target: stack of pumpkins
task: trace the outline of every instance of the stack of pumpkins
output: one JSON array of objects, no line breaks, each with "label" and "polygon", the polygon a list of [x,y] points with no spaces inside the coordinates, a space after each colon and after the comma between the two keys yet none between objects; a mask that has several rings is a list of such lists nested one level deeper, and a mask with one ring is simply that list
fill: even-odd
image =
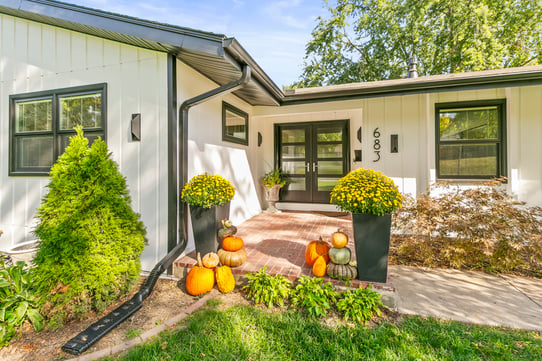
[{"label": "stack of pumpkins", "polygon": [[318,241],[313,241],[308,244],[305,253],[305,260],[308,265],[312,266],[312,272],[315,277],[322,277],[326,275],[332,278],[344,280],[349,279],[353,279],[357,277],[357,269],[355,261],[351,261],[351,250],[346,246],[348,242],[348,236],[339,230],[332,234],[331,239],[331,245],[327,242],[323,241],[321,237]]},{"label": "stack of pumpkins", "polygon": [[240,237],[236,237],[237,228],[228,220],[222,220],[222,228],[218,232],[222,247],[217,253],[212,252],[208,253],[201,258],[199,252],[197,255],[197,263],[189,272],[186,278],[186,289],[188,293],[194,296],[200,295],[210,291],[214,287],[215,279],[218,289],[223,293],[227,293],[232,291],[235,287],[235,279],[230,267],[235,267],[241,265],[246,261],[247,255],[244,249],[244,242]]}]

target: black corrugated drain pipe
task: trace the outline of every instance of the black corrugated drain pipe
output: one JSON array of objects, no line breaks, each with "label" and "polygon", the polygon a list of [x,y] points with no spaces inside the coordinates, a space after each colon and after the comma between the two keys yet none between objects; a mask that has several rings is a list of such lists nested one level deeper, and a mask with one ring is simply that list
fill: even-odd
[{"label": "black corrugated drain pipe", "polygon": [[[187,218],[186,206],[178,200],[180,241],[162,260],[157,263],[137,293],[128,301],[124,303],[109,314],[105,316],[71,339],[62,346],[62,351],[75,355],[79,355],[117,326],[141,308],[143,301],[149,296],[161,274],[170,267],[186,248],[187,242],[187,230],[186,226]],[[204,102],[218,96],[232,92],[243,87],[249,82],[251,73],[249,65],[245,65],[240,79],[184,101],[180,108],[181,124],[179,132],[179,139],[181,143],[179,149],[180,153],[178,166],[181,171],[179,184],[184,186],[187,180],[188,144],[188,110],[193,106]]]}]

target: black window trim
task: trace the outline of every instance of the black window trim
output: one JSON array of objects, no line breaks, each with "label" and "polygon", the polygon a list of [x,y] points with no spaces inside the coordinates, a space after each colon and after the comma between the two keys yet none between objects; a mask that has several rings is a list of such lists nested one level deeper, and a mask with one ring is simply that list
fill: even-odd
[{"label": "black window trim", "polygon": [[[249,117],[247,113],[236,107],[224,101],[222,103],[222,140],[224,141],[248,146],[249,142],[248,143],[249,133]],[[236,137],[231,136],[226,134],[226,111],[229,111],[245,119],[245,127],[246,139],[243,139]]]},{"label": "black window trim", "polygon": [[[13,94],[9,96],[9,115],[10,119],[9,136],[9,176],[49,176],[50,168],[46,171],[41,168],[35,168],[32,170],[17,170],[14,148],[16,143],[14,141],[17,136],[15,131],[16,127],[16,103],[20,101],[27,101],[43,99],[51,99],[52,103],[52,124],[51,131],[40,131],[32,132],[33,135],[53,134],[54,140],[54,144],[53,163],[58,159],[61,139],[59,135],[68,134],[75,134],[75,130],[64,129],[60,129],[58,109],[60,97],[69,96],[73,96],[96,93],[101,93],[102,97],[101,101],[102,107],[102,125],[99,132],[103,133],[103,140],[106,141],[107,137],[107,83],[97,83],[88,85],[61,88],[27,93]],[[82,129],[91,133],[96,131],[96,128]]]},{"label": "black window trim", "polygon": [[[507,137],[506,128],[507,130],[506,119],[506,98],[492,99],[468,101],[463,101],[439,103],[435,103],[435,163],[437,180],[482,180],[484,181],[496,178],[507,176],[507,147],[506,143]],[[483,176],[469,176],[463,175],[459,176],[441,175],[439,163],[440,155],[439,153],[441,144],[456,144],[456,141],[440,141],[440,119],[439,115],[441,110],[446,109],[472,108],[481,107],[487,107],[489,106],[496,106],[499,114],[499,136],[497,140],[465,140],[461,143],[472,143],[481,144],[479,143],[497,144],[497,156],[499,157],[497,165],[497,175],[489,177]]]}]

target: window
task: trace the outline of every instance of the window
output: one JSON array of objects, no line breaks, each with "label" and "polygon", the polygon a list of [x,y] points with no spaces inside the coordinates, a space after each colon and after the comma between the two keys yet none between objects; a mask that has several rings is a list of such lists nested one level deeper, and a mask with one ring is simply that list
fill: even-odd
[{"label": "window", "polygon": [[10,151],[10,175],[48,175],[50,169],[58,157],[62,153],[69,143],[69,137],[75,134],[74,127],[81,125],[87,138],[92,142],[99,137],[105,138],[106,132],[106,84],[99,84],[95,85],[16,95],[10,96]]},{"label": "window", "polygon": [[222,140],[239,144],[248,145],[248,114],[237,108],[223,101],[222,112]]},{"label": "window", "polygon": [[492,100],[492,101],[457,103],[436,104],[437,162],[437,174],[439,178],[462,179],[489,179],[506,175],[505,117],[505,100]]}]

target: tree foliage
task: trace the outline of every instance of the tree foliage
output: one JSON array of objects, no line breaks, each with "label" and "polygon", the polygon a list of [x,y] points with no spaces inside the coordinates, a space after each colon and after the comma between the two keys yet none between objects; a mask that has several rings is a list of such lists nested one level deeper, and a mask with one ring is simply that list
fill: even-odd
[{"label": "tree foliage", "polygon": [[77,128],[77,135],[71,138],[69,145],[52,168],[48,194],[43,199],[37,214],[39,224],[34,232],[40,239],[32,273],[40,295],[43,313],[55,324],[61,324],[64,320],[83,316],[90,310],[102,310],[121,295],[129,291],[139,277],[140,265],[140,256],[146,243],[144,226],[139,217],[131,208],[129,195],[125,180],[118,170],[116,163],[111,159],[104,141],[97,139],[90,148],[81,128]]},{"label": "tree foliage", "polygon": [[332,3],[324,0],[329,12],[329,18],[319,17],[311,39],[306,47],[305,66],[299,81],[293,86],[304,87],[399,78],[407,74],[408,59],[414,55],[419,59],[418,74],[431,75],[542,64],[542,0],[337,0]]}]

